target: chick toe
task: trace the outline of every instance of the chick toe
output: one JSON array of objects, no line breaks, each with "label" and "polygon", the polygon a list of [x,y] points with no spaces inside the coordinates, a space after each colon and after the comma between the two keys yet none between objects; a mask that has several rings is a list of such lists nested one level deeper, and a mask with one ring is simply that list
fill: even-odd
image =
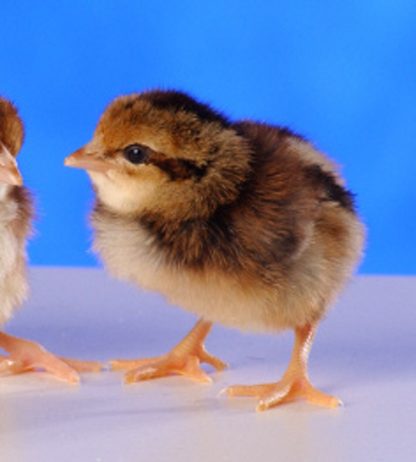
[{"label": "chick toe", "polygon": [[172,375],[182,375],[201,383],[210,383],[213,381],[206,372],[201,368],[200,364],[205,363],[209,364],[217,370],[222,370],[226,368],[227,364],[207,351],[204,345],[204,341],[211,328],[212,324],[200,319],[194,327],[183,340],[178,343],[169,353],[157,357],[131,360],[115,360],[110,362],[112,370],[127,370],[125,377],[125,383],[131,383]]},{"label": "chick toe", "polygon": [[81,360],[63,357],[59,358],[69,366],[75,370],[80,373],[99,372],[103,369],[103,365],[99,361]]},{"label": "chick toe", "polygon": [[211,383],[212,379],[208,375],[200,366],[200,362],[199,358],[193,355],[177,357],[171,353],[166,355],[163,359],[156,359],[155,361],[143,366],[134,369],[127,372],[125,376],[125,382],[127,384],[150,379],[173,375],[183,375],[194,381],[201,383]]},{"label": "chick toe", "polygon": [[43,370],[51,374],[55,377],[66,382],[75,384],[80,382],[79,372],[95,372],[100,370],[101,366],[98,362],[88,361],[82,361],[64,358],[60,358],[54,355],[37,343],[8,335],[4,333],[0,333],[0,347],[7,351],[9,355],[0,357],[0,375],[10,375],[39,370]]}]

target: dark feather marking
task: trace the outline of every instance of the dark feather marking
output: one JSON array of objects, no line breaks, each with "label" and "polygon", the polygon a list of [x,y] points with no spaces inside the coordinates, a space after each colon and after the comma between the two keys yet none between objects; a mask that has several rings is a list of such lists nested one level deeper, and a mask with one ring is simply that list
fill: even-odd
[{"label": "dark feather marking", "polygon": [[[301,141],[307,141],[305,137],[294,131],[288,127],[284,126],[280,126],[262,123],[253,123],[252,121],[244,120],[240,120],[232,123],[232,128],[240,135],[246,137],[247,135],[247,127],[254,126],[258,128],[267,131],[272,131],[274,135],[279,137],[279,142],[280,142],[287,138],[293,138],[297,139]],[[249,140],[259,149],[258,143],[253,139]]]},{"label": "dark feather marking", "polygon": [[230,270],[240,268],[240,262],[236,252],[238,246],[231,225],[219,216],[214,216],[207,220],[197,219],[172,221],[167,224],[163,217],[152,214],[144,214],[139,217],[140,225],[144,227],[156,240],[157,247],[162,250],[169,263],[175,265],[188,267],[199,271],[212,264]]},{"label": "dark feather marking", "polygon": [[124,109],[130,109],[134,106],[135,100],[133,99],[128,101],[127,101],[124,106]]},{"label": "dark feather marking", "polygon": [[218,111],[214,110],[208,105],[198,101],[189,96],[185,93],[177,91],[160,91],[156,90],[142,94],[140,98],[148,101],[156,108],[177,111],[183,110],[184,111],[195,114],[198,118],[205,122],[217,122],[225,127],[229,127],[230,123],[226,117]]},{"label": "dark feather marking", "polygon": [[11,200],[18,204],[18,214],[15,220],[13,227],[16,234],[21,240],[25,239],[30,231],[31,227],[31,220],[33,216],[33,208],[31,195],[29,191],[24,187],[14,186],[9,193]]},{"label": "dark feather marking", "polygon": [[199,181],[206,173],[207,165],[199,166],[191,160],[178,158],[170,158],[160,153],[152,152],[148,159],[147,163],[153,164],[168,174],[171,180],[182,180],[192,178],[194,178]]},{"label": "dark feather marking", "polygon": [[305,168],[305,177],[318,187],[320,186],[324,189],[326,196],[324,200],[334,201],[350,212],[354,212],[355,210],[354,198],[353,194],[341,185],[338,184],[333,174],[329,172],[324,171],[320,165],[313,165]]}]

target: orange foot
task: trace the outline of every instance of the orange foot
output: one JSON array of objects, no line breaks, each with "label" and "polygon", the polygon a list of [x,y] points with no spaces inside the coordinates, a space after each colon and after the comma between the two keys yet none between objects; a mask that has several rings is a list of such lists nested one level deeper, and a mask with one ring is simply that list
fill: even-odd
[{"label": "orange foot", "polygon": [[34,342],[17,338],[0,332],[0,347],[8,352],[9,356],[0,356],[0,375],[6,375],[17,374],[37,370],[44,370],[52,374],[57,378],[70,383],[79,383],[80,379],[79,372],[96,372],[102,369],[100,363],[91,361],[81,361],[63,358],[58,358],[49,352],[40,345]]},{"label": "orange foot", "polygon": [[256,397],[260,399],[256,409],[258,411],[263,411],[279,404],[290,402],[299,399],[304,399],[310,403],[329,408],[337,408],[342,402],[337,398],[326,394],[317,389],[311,384],[307,378],[303,378],[293,379],[292,380],[284,378],[280,381],[275,383],[247,386],[237,385],[229,387],[226,391],[228,396],[232,397],[237,396],[249,396]]},{"label": "orange foot", "polygon": [[186,337],[168,353],[164,355],[156,357],[136,360],[117,360],[111,361],[111,368],[114,370],[127,370],[125,377],[125,383],[131,383],[171,375],[183,375],[197,382],[208,383],[213,381],[200,366],[200,363],[208,363],[218,370],[222,370],[227,367],[226,363],[207,352],[204,346],[204,341],[211,328],[211,323],[200,320]]},{"label": "orange foot", "polygon": [[307,362],[314,334],[314,326],[309,325],[295,330],[296,338],[294,348],[289,366],[283,377],[279,382],[275,383],[247,386],[241,385],[237,385],[229,387],[225,390],[228,396],[232,397],[237,396],[248,396],[260,398],[256,411],[263,411],[280,404],[293,401],[299,399],[303,399],[311,403],[328,408],[335,408],[342,404],[338,398],[326,394],[315,388],[310,382],[307,375]]}]

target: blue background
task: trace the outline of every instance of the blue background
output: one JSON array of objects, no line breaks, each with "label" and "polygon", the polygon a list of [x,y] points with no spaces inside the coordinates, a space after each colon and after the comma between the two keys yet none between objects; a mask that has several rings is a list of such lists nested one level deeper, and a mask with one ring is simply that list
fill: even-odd
[{"label": "blue background", "polygon": [[369,229],[367,254],[360,271],[367,273],[416,273],[416,196],[414,182],[416,167],[416,4],[415,0],[365,1],[208,1],[80,1],[3,1],[1,5],[0,54],[0,93],[13,99],[20,109],[25,122],[27,135],[20,162],[27,183],[37,197],[37,232],[30,246],[31,262],[35,264],[94,265],[97,259],[88,251],[91,240],[87,217],[92,197],[86,173],[63,168],[62,161],[65,156],[89,140],[99,116],[106,105],[115,95],[156,87],[173,87],[188,91],[235,118],[248,117],[286,125],[307,136],[340,164],[352,190],[357,193],[360,212]]}]

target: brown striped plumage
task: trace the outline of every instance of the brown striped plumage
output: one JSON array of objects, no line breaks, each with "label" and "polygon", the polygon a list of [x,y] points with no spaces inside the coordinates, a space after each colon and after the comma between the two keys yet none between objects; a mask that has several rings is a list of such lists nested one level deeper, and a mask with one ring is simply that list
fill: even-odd
[{"label": "brown striped plumage", "polygon": [[91,142],[71,157],[67,164],[83,167],[89,171],[98,198],[91,220],[95,229],[95,248],[111,272],[118,277],[135,282],[143,287],[163,293],[171,302],[196,313],[206,320],[240,328],[261,330],[296,329],[315,323],[321,319],[351,274],[361,255],[363,243],[363,228],[356,214],[353,199],[332,162],[304,139],[285,128],[247,121],[233,122],[218,112],[180,92],[158,90],[118,98],[108,107],[101,118]]}]

